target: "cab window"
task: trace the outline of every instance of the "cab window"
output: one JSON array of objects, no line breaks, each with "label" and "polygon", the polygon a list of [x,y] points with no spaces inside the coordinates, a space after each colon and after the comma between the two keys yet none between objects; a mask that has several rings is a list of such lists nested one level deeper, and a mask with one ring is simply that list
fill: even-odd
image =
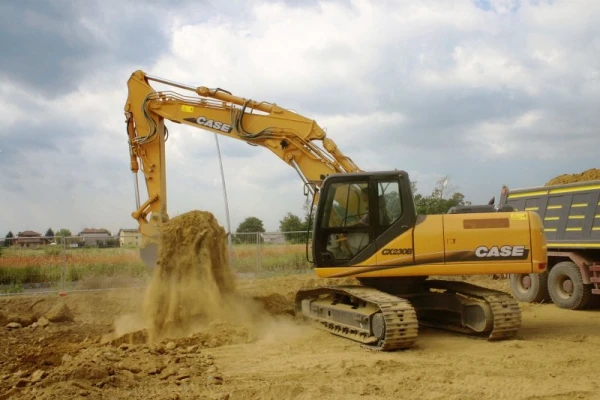
[{"label": "cab window", "polygon": [[350,183],[345,183],[333,184],[328,191],[325,213],[325,217],[322,222],[322,227],[327,227],[331,228],[356,226],[358,224],[363,224],[368,225],[368,186],[367,182],[354,182]]},{"label": "cab window", "polygon": [[399,184],[398,180],[390,180],[388,181],[379,181],[377,185],[378,190],[379,212],[379,225],[382,227],[386,227],[392,224],[402,216],[403,210]]}]

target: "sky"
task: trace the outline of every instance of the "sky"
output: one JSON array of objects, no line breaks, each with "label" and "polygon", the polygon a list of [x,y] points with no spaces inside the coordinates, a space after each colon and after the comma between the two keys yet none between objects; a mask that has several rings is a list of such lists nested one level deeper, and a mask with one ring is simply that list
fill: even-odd
[{"label": "sky", "polygon": [[[0,5],[0,233],[67,228],[75,234],[86,228],[129,229],[138,227],[131,214],[135,209],[134,180],[129,168],[129,154],[123,109],[127,96],[127,80],[135,70],[194,86],[221,87],[241,97],[274,103],[315,120],[355,163],[365,171],[397,169],[408,171],[419,192],[428,196],[439,178],[448,175],[452,186],[473,203],[486,203],[505,184],[512,188],[537,186],[562,173],[574,173],[599,166],[600,128],[600,4],[597,0],[534,1],[500,0],[428,1],[208,1],[119,1],[7,0]],[[231,223],[228,228],[215,137],[212,132],[167,122],[169,133],[166,149],[168,212],[171,217],[193,210],[210,210],[227,230],[235,231],[245,217],[260,217],[267,231],[277,231],[281,219],[289,212],[302,216],[306,200],[302,183],[295,171],[267,150],[219,136]],[[140,173],[140,190],[145,189]]]}]

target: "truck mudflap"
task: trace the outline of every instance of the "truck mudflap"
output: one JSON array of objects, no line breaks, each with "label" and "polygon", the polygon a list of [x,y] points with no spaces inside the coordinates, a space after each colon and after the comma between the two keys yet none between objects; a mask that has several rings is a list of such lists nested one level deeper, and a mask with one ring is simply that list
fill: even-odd
[{"label": "truck mudflap", "polygon": [[393,351],[412,347],[418,335],[418,323],[415,310],[407,300],[372,288],[351,285],[326,287],[299,290],[296,294],[295,304],[296,314],[315,322],[321,328],[335,335],[341,336],[361,343],[362,347],[379,351]]},{"label": "truck mudflap", "polygon": [[521,325],[521,311],[517,301],[509,294],[501,291],[485,288],[464,282],[439,280],[428,280],[424,282],[425,288],[429,290],[405,296],[416,309],[420,325],[469,335],[486,336],[489,341],[510,339],[515,337]]}]

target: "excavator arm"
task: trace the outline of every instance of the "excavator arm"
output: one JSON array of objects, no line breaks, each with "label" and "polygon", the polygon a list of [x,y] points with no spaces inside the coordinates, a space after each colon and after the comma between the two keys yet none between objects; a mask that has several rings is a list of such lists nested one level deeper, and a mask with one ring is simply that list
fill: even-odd
[{"label": "excavator arm", "polygon": [[[256,101],[236,96],[222,89],[210,89],[206,87],[194,87],[149,75],[140,70],[133,73],[128,81],[128,97],[124,108],[125,112],[131,159],[131,170],[135,174],[136,202],[137,209],[131,215],[137,220],[142,238],[142,257],[147,264],[155,264],[160,225],[168,220],[166,177],[165,148],[168,132],[164,120],[184,124],[267,148],[296,170],[306,185],[318,188],[325,177],[333,173],[362,172],[351,159],[343,154],[315,121],[271,103]],[[190,97],[171,91],[156,91],[150,84],[150,80],[196,93]],[[148,199],[140,203],[137,175],[140,168],[144,175]],[[321,143],[321,148],[315,143]]]}]

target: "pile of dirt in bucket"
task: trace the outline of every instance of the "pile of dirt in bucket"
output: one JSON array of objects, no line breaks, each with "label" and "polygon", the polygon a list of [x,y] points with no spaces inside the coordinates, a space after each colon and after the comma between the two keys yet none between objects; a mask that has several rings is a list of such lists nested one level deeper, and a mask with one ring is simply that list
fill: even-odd
[{"label": "pile of dirt in bucket", "polygon": [[226,242],[226,233],[211,213],[204,211],[192,211],[173,218],[164,224],[161,229],[161,242],[157,267],[146,295],[145,315],[149,341],[159,340],[164,337],[185,336],[194,330],[195,324],[212,320],[219,317],[230,304],[231,297],[235,291],[235,280],[229,264]]},{"label": "pile of dirt in bucket", "polygon": [[544,186],[567,184],[572,183],[583,182],[587,181],[600,180],[600,169],[593,168],[587,170],[580,173],[568,174],[563,174],[555,177],[548,181]]},{"label": "pile of dirt in bucket", "polygon": [[[161,239],[157,264],[152,280],[146,292],[143,310],[143,320],[141,324],[144,328],[148,343],[186,337],[199,332],[204,332],[216,323],[236,329],[246,329],[251,337],[259,336],[267,330],[272,330],[276,320],[262,299],[254,299],[238,292],[235,276],[230,266],[227,248],[227,233],[214,216],[208,211],[191,211],[171,219],[161,227]],[[133,331],[128,329],[120,334]]]}]

